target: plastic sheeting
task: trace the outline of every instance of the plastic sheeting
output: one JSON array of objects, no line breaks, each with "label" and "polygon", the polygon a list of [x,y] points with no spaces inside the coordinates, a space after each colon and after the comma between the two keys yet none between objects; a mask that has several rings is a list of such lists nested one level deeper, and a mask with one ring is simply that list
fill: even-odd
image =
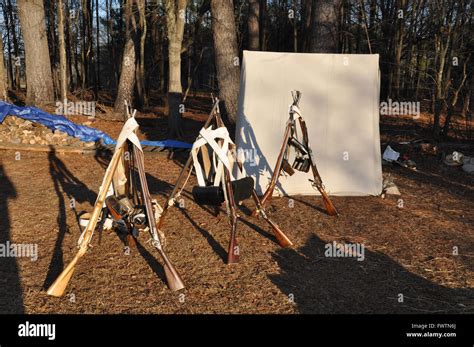
[{"label": "plastic sheeting", "polygon": [[[30,106],[26,107],[19,106],[0,101],[0,123],[2,123],[6,116],[11,115],[33,122],[42,124],[52,130],[58,130],[64,132],[85,142],[96,142],[102,140],[103,145],[115,145],[116,141],[102,131],[87,126],[77,124],[69,120],[65,117],[61,115],[52,115],[38,108]],[[161,141],[141,141],[142,146],[162,147],[183,148],[191,148],[192,144],[174,140],[165,140]]]}]

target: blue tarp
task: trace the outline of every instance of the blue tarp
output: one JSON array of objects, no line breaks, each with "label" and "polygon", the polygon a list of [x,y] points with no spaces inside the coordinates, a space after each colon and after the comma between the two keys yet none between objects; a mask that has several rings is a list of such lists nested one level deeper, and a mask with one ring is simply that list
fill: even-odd
[{"label": "blue tarp", "polygon": [[[0,100],[0,122],[1,124],[6,116],[11,115],[33,122],[39,123],[47,127],[52,130],[59,130],[79,139],[85,142],[95,142],[101,140],[104,145],[112,145],[116,144],[116,141],[102,131],[83,125],[79,125],[69,120],[65,117],[61,115],[52,115],[36,107],[23,107],[10,104]],[[163,147],[184,148],[191,148],[192,144],[174,140],[165,140],[161,141],[140,141],[143,146]]]}]

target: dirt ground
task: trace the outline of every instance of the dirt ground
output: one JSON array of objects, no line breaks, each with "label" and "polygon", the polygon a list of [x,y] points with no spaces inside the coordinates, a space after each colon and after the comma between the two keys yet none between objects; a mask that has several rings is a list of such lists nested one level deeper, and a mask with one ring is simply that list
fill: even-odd
[{"label": "dirt ground", "polygon": [[[148,235],[140,235],[138,245],[127,255],[120,237],[114,232],[103,232],[100,245],[95,234],[92,248],[77,267],[64,298],[51,298],[44,291],[74,256],[79,235],[78,215],[85,210],[91,211],[109,156],[71,154],[20,152],[20,159],[14,151],[0,151],[0,242],[38,244],[38,261],[22,258],[0,258],[0,313],[474,313],[474,179],[459,168],[443,166],[438,156],[415,151],[409,153],[417,165],[417,172],[398,166],[383,166],[384,174],[390,174],[402,193],[402,197],[337,197],[331,198],[341,214],[338,218],[328,216],[319,197],[294,197],[294,208],[287,197],[272,199],[271,216],[296,245],[290,249],[279,248],[265,221],[247,215],[253,203],[245,200],[240,212],[242,220],[238,228],[238,240],[241,251],[241,264],[229,266],[224,263],[230,229],[224,212],[214,218],[208,210],[195,204],[190,197],[194,176],[184,192],[185,206],[171,209],[163,229],[167,236],[167,251],[187,286],[181,293],[171,292],[166,286],[158,256],[148,242]],[[145,164],[151,195],[162,204],[171,190],[185,158],[178,154],[172,161],[161,155],[146,153]],[[420,133],[404,135],[403,129],[414,129],[419,132],[424,126],[408,120],[400,122],[387,118],[382,121],[382,142],[399,141],[419,137]],[[365,259],[324,257],[325,245],[334,241],[365,244]],[[163,139],[166,119],[141,116],[142,138]],[[185,130],[192,140],[206,115],[200,110],[187,114]],[[92,125],[116,137],[121,124],[98,120]],[[472,145],[465,154],[474,154]]]}]

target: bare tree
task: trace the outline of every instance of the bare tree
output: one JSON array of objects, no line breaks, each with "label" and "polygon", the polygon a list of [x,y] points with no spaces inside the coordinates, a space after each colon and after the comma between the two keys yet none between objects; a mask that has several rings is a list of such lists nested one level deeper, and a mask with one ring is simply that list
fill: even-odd
[{"label": "bare tree", "polygon": [[[445,97],[445,89],[444,87],[447,80],[445,76],[446,61],[448,56],[448,50],[451,44],[451,40],[453,31],[453,5],[447,8],[443,2],[438,3],[436,2],[430,4],[433,6],[432,11],[440,16],[435,19],[437,25],[439,25],[438,30],[435,34],[435,48],[436,54],[434,63],[436,70],[436,74],[435,78],[436,84],[435,91],[433,95],[434,114],[433,123],[433,136],[438,137],[441,131],[440,124],[441,113]],[[447,21],[447,25],[443,25]]]},{"label": "bare tree", "polygon": [[148,105],[146,86],[145,85],[145,43],[147,32],[147,24],[145,14],[145,0],[136,0],[138,8],[139,16],[140,39],[139,44],[139,55],[137,61],[136,75],[137,85],[137,96],[139,100],[140,105]]},{"label": "bare tree", "polygon": [[45,24],[45,12],[42,0],[18,0],[17,4],[22,31],[25,50],[26,78],[27,80],[27,103],[40,105],[54,100],[54,94],[53,83]]},{"label": "bare tree", "polygon": [[87,86],[91,85],[91,77],[94,78],[95,76],[94,70],[94,66],[92,62],[93,58],[93,33],[92,26],[93,20],[91,4],[91,0],[81,0],[82,18],[81,37],[82,35],[82,88],[86,88]]},{"label": "bare tree", "polygon": [[60,86],[60,93],[61,101],[65,101],[67,98],[67,68],[66,53],[65,42],[64,25],[63,0],[59,0],[57,8],[58,16],[58,25],[59,47],[59,56],[60,64],[59,68],[60,76],[59,80]]},{"label": "bare tree", "polygon": [[8,93],[7,86],[8,84],[7,79],[7,75],[4,63],[4,58],[3,51],[4,53],[3,46],[3,39],[0,39],[0,100],[7,101],[8,99]]},{"label": "bare tree", "polygon": [[260,50],[263,51],[267,50],[268,25],[268,17],[267,4],[267,0],[260,0],[260,7],[259,12],[260,20],[259,20]]},{"label": "bare tree", "polygon": [[181,54],[183,37],[184,33],[185,19],[186,0],[165,0],[166,19],[167,25],[168,47],[169,69],[168,100],[168,120],[169,136],[173,138],[182,136],[182,129],[180,107],[182,99],[181,68]]},{"label": "bare tree", "polygon": [[259,50],[260,46],[259,41],[260,36],[259,32],[260,10],[260,4],[259,0],[249,0],[248,26],[249,38],[249,50],[255,50],[253,51]]},{"label": "bare tree", "polygon": [[311,27],[310,50],[311,52],[320,53],[337,53],[338,49],[338,37],[337,33],[338,23],[338,14],[337,16],[341,1],[339,0],[313,0],[311,11],[312,20]]},{"label": "bare tree", "polygon": [[[99,5],[99,0],[96,0],[95,4],[96,26],[96,82],[95,84],[97,89],[101,88],[100,87],[100,26]],[[96,93],[96,97],[98,97],[98,93]]]},{"label": "bare tree", "polygon": [[[7,53],[8,57],[8,61],[7,65],[8,69],[8,84],[9,88],[13,89],[16,87],[13,78],[13,64],[11,51],[10,32],[10,28],[8,12],[10,12],[9,9],[3,0],[2,5],[2,11],[3,13],[6,32]],[[2,47],[3,45],[3,39],[2,41]]]},{"label": "bare tree", "polygon": [[220,97],[223,102],[223,113],[226,114],[230,122],[234,123],[236,119],[239,88],[240,72],[236,28],[233,8],[233,0],[211,0],[212,26],[217,74],[219,86],[219,93]]},{"label": "bare tree", "polygon": [[309,48],[309,44],[311,27],[311,21],[312,15],[311,17],[312,0],[302,0],[302,4],[301,15],[302,19],[301,24],[301,32],[299,36],[300,44],[299,42],[300,51],[304,52],[308,52]]},{"label": "bare tree", "polygon": [[[13,13],[13,8],[11,0],[8,0],[7,9],[7,13],[3,13],[6,21],[7,29],[8,32],[8,28],[11,27],[12,37],[12,41],[13,45],[15,62],[14,63],[11,56],[10,45],[10,40],[8,36],[9,59],[10,63],[10,70],[12,78],[12,84],[14,88],[19,89],[21,81],[20,80],[20,74],[21,64],[18,64],[20,55],[19,54],[19,45],[16,31],[17,29],[17,21]],[[13,79],[13,67],[15,71],[14,74],[14,82]],[[5,12],[5,0],[3,6]]]},{"label": "bare tree", "polygon": [[[404,28],[405,26],[402,18],[397,18],[398,20],[397,26],[395,43],[396,47],[395,52],[395,94],[396,98],[400,98],[401,69],[401,63],[402,53],[404,42]],[[406,12],[407,0],[399,0],[398,9],[402,13]]]},{"label": "bare tree", "polygon": [[136,25],[132,11],[132,4],[133,0],[125,0],[125,44],[122,61],[120,77],[117,95],[114,106],[114,113],[113,118],[119,120],[124,120],[125,101],[132,103],[135,80],[135,73],[136,57],[135,46],[132,34],[132,25],[136,30]]}]

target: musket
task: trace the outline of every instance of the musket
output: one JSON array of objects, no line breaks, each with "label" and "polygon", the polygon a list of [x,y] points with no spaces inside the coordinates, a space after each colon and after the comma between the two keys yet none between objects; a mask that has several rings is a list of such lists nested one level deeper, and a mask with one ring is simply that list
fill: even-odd
[{"label": "musket", "polygon": [[[307,149],[313,175],[314,179],[315,180],[311,181],[312,185],[317,188],[321,195],[324,204],[328,214],[334,216],[338,216],[338,213],[336,209],[325,190],[322,180],[316,165],[313,158],[312,150],[308,144]],[[306,124],[304,120],[300,116],[299,120],[300,126],[302,130],[303,139],[304,143],[308,143],[308,134]]]},{"label": "musket", "polygon": [[255,188],[252,193],[252,196],[257,207],[256,208],[257,213],[270,225],[275,236],[280,246],[284,247],[288,247],[293,246],[293,244],[290,239],[286,236],[276,223],[275,223],[268,217],[264,208],[261,204],[258,196],[255,190]]},{"label": "musket", "polygon": [[237,243],[236,235],[237,231],[237,217],[235,200],[234,199],[232,186],[228,169],[224,165],[224,193],[226,197],[227,207],[229,217],[229,221],[231,226],[231,231],[228,250],[228,256],[227,263],[230,264],[239,263],[239,258],[240,252]]},{"label": "musket", "polygon": [[116,150],[107,169],[95,203],[92,215],[83,234],[84,235],[79,250],[76,255],[48,289],[47,294],[52,296],[59,297],[63,296],[66,288],[80,259],[85,255],[90,245],[95,228],[105,200],[106,195],[111,183],[113,176],[123,152],[123,146],[122,146]]},{"label": "musket", "polygon": [[[282,144],[274,171],[269,184],[260,201],[263,207],[271,199],[282,170],[293,171],[289,169],[285,170],[285,163],[284,156],[289,146],[292,145],[296,148],[303,154],[307,154],[309,159],[314,179],[310,181],[315,188],[319,191],[326,209],[329,215],[337,216],[338,212],[331,201],[323,186],[321,177],[315,164],[309,142],[307,129],[305,121],[300,117],[298,118],[303,137],[303,142],[308,145],[305,146],[291,136],[295,121],[292,114],[290,112],[290,118],[287,123]],[[293,98],[293,105],[297,107],[302,94],[298,91],[292,92]],[[257,214],[257,209],[252,212],[253,216]]]},{"label": "musket", "polygon": [[152,238],[152,244],[157,250],[164,262],[164,266],[165,274],[168,285],[171,290],[175,291],[183,289],[184,285],[177,271],[169,259],[164,250],[158,235],[156,223],[150,195],[147,183],[144,165],[143,153],[133,145],[134,157],[135,157],[139,175],[140,183],[142,190],[145,207],[150,231]]},{"label": "musket", "polygon": [[[157,228],[161,229],[167,213],[169,208],[174,205],[174,200],[179,189],[180,189],[181,183],[192,164],[192,156],[190,155],[187,160],[178,178],[170,195],[163,206],[163,210],[158,221]],[[211,110],[208,118],[203,126],[206,129],[214,118],[216,114],[215,112],[218,106],[218,99],[214,104]]]},{"label": "musket", "polygon": [[[271,220],[266,213],[265,209],[261,202],[255,189],[255,187],[252,192],[252,197],[254,201],[256,206],[255,213],[260,215],[271,227],[274,234],[277,240],[281,247],[289,247],[294,245],[290,240],[279,227],[276,223]],[[243,170],[243,164],[236,157],[236,162],[238,166],[241,171]]]},{"label": "musket", "polygon": [[[289,138],[291,130],[291,124],[288,124],[286,127],[282,144],[275,168],[268,187],[264,194],[260,200],[263,207],[267,202],[271,200],[273,192],[275,188],[283,166],[283,161],[285,152],[288,145]],[[252,214],[254,217],[257,213],[257,210],[254,210]]]},{"label": "musket", "polygon": [[[274,171],[269,184],[264,194],[260,200],[262,207],[272,198],[273,192],[275,188],[284,166],[284,156],[287,151],[289,140],[291,135],[291,131],[293,122],[292,116],[288,121],[286,125],[285,131],[282,144]],[[293,105],[298,105],[301,95],[300,91],[296,91],[293,93],[292,91],[293,101]],[[252,215],[256,215],[258,210],[254,210]]]},{"label": "musket", "polygon": [[[237,225],[238,217],[236,211],[236,207],[231,180],[231,176],[228,168],[224,165],[223,169],[224,171],[224,181],[223,188],[226,204],[227,202],[227,210],[231,227],[231,231],[228,250],[228,257],[227,264],[239,263],[239,256],[240,252],[237,243],[236,235],[237,231]],[[218,127],[225,126],[221,118],[219,106],[218,105],[219,101],[216,97],[215,102],[216,106],[215,113],[216,123]],[[224,140],[219,140],[218,142],[221,146]]]}]

